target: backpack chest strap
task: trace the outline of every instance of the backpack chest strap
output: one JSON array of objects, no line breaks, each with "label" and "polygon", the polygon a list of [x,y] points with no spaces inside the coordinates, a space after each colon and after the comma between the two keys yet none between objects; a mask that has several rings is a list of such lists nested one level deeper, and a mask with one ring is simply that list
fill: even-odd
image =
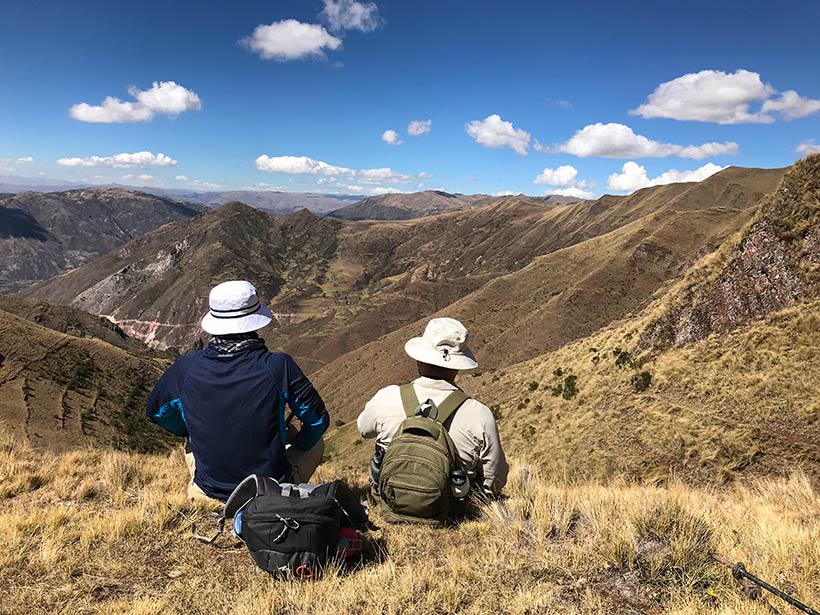
[{"label": "backpack chest strap", "polygon": [[[461,390],[457,389],[449,394],[437,407],[438,412],[435,420],[443,425],[469,398]],[[401,385],[400,390],[403,407],[408,418],[415,416],[420,402],[419,401],[412,383]]]}]

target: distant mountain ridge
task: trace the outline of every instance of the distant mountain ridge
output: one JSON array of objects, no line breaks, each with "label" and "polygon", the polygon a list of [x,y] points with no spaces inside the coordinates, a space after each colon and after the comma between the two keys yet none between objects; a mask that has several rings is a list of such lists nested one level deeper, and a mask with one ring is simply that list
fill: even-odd
[{"label": "distant mountain ridge", "polygon": [[[498,197],[479,194],[470,195],[449,193],[441,191],[428,190],[420,192],[406,194],[402,193],[373,196],[329,213],[329,216],[350,221],[373,220],[406,220],[430,216],[467,207],[480,206],[498,202],[511,198],[507,196]],[[518,200],[541,203],[547,205],[562,205],[576,202],[581,199],[560,196],[532,197],[517,195]]]},{"label": "distant mountain ridge", "polygon": [[0,253],[4,254],[0,266],[0,292],[10,292],[24,288],[35,282],[79,266],[144,233],[170,222],[199,215],[204,209],[200,206],[182,203],[153,195],[112,188],[82,189],[48,193],[25,192],[0,199]]},{"label": "distant mountain ridge", "polygon": [[278,320],[264,333],[275,346],[292,353],[310,370],[347,379],[333,388],[341,404],[352,407],[345,382],[367,375],[365,345],[384,335],[398,349],[384,365],[383,379],[396,376],[390,366],[400,366],[400,344],[389,336],[417,334],[402,328],[440,312],[463,319],[476,331],[477,347],[492,348],[492,364],[516,361],[586,334],[633,309],[698,256],[706,244],[718,242],[744,225],[757,201],[777,184],[784,171],[731,168],[699,184],[673,184],[645,189],[626,197],[609,196],[568,205],[551,205],[515,196],[414,220],[350,222],[302,211],[276,218],[239,203],[229,204],[197,218],[180,221],[147,234],[81,268],[32,288],[26,294],[110,317],[129,334],[157,348],[175,347],[183,352],[203,334],[199,328],[210,286],[226,279],[252,279]]}]

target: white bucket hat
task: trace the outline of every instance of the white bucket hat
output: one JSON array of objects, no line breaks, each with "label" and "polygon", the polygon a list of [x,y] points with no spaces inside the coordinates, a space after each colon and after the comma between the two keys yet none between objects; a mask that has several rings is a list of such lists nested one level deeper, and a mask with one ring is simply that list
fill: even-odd
[{"label": "white bucket hat", "polygon": [[405,345],[405,351],[412,358],[421,362],[450,369],[461,370],[475,369],[478,365],[472,352],[466,344],[468,336],[467,329],[457,320],[445,317],[432,319],[426,326],[423,336],[410,339]]},{"label": "white bucket hat", "polygon": [[254,331],[268,325],[272,319],[272,315],[269,309],[260,303],[255,287],[248,281],[227,281],[215,286],[209,293],[209,312],[203,317],[201,325],[203,330],[212,335],[223,335],[243,333]]}]

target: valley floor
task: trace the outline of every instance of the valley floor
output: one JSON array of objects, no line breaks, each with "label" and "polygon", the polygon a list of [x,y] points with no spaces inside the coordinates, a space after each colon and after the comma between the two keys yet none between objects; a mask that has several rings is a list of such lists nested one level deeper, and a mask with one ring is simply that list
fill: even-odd
[{"label": "valley floor", "polygon": [[[507,501],[486,506],[480,518],[450,529],[382,525],[376,511],[374,521],[383,528],[372,535],[367,565],[348,573],[332,571],[316,583],[279,582],[256,570],[243,546],[227,534],[212,548],[190,538],[190,522],[210,526],[208,506],[186,502],[182,489],[188,476],[179,447],[162,456],[94,449],[58,454],[36,452],[7,435],[0,436],[0,613],[213,613],[420,614],[653,613],[696,614],[768,613],[763,603],[746,601],[729,572],[709,561],[710,549],[745,562],[749,569],[815,607],[820,603],[820,499],[807,478],[799,473],[781,480],[754,480],[719,489],[693,488],[675,481],[664,487],[611,483],[564,484],[514,460]],[[342,473],[333,461],[321,468],[319,479],[326,480]],[[364,469],[345,478],[360,488],[365,484]],[[771,597],[770,602],[784,613],[790,608]]]}]

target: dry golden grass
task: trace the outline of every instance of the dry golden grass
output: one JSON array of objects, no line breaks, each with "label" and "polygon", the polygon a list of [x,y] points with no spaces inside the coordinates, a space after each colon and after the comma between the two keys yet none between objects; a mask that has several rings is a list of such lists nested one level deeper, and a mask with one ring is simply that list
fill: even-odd
[{"label": "dry golden grass", "polygon": [[[715,335],[686,347],[669,349],[638,368],[615,366],[615,349],[631,350],[647,318],[627,321],[528,362],[503,370],[485,372],[476,377],[462,376],[460,382],[468,392],[500,411],[499,427],[505,447],[519,457],[565,479],[608,479],[615,476],[641,481],[667,481],[676,477],[701,484],[719,484],[743,475],[786,475],[800,467],[814,480],[820,479],[820,301],[799,304],[729,334]],[[576,375],[578,395],[569,401],[552,395],[551,387],[563,382],[569,373]],[[641,371],[648,371],[653,378],[647,391],[637,393],[630,380]],[[560,378],[553,374],[558,367],[564,373]]]},{"label": "dry golden grass", "polygon": [[[59,454],[39,453],[5,436],[0,449],[0,613],[315,613],[319,614],[566,613],[764,613],[766,609],[743,598],[728,572],[709,562],[708,550],[719,550],[811,604],[820,604],[820,500],[806,477],[798,473],[787,479],[754,481],[722,490],[691,488],[675,481],[664,487],[598,483],[568,484],[547,477],[537,469],[514,462],[507,500],[484,508],[482,517],[453,529],[385,525],[372,535],[371,551],[383,554],[353,572],[332,571],[316,583],[278,581],[255,569],[246,550],[228,535],[214,549],[190,538],[190,521],[208,524],[209,505],[186,502],[183,489],[187,476],[180,449],[166,456],[95,450]],[[322,479],[340,475],[332,463],[321,468]],[[346,478],[360,487],[364,484],[365,468]],[[169,503],[186,516],[168,510]]]}]

